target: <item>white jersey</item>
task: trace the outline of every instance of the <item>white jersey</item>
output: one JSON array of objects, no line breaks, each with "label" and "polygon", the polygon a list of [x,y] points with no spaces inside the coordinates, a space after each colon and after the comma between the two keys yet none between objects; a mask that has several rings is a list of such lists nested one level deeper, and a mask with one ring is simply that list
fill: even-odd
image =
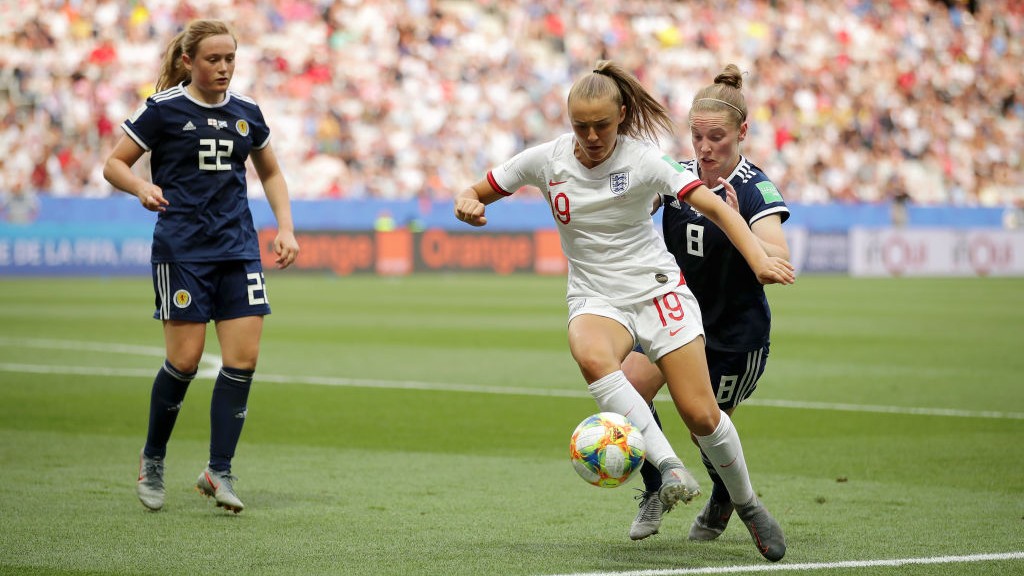
[{"label": "white jersey", "polygon": [[667,293],[683,282],[679,267],[655,227],[651,215],[655,199],[666,194],[681,197],[701,184],[696,176],[649,143],[620,135],[611,156],[592,169],[585,167],[574,155],[574,134],[568,133],[552,141],[525,150],[488,174],[488,180],[497,193],[509,195],[527,184],[544,190],[559,232],[562,249],[569,262],[567,298],[587,297],[600,298],[614,305],[630,304]]}]

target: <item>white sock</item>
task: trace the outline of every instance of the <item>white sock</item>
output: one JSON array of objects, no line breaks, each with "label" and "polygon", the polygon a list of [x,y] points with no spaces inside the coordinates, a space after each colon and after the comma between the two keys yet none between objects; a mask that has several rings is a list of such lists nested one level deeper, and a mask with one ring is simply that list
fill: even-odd
[{"label": "white sock", "polygon": [[720,421],[714,432],[707,436],[695,436],[701,448],[714,465],[717,472],[728,490],[731,499],[734,504],[742,505],[751,503],[755,496],[750,480],[739,436],[730,418],[725,412],[720,412]]},{"label": "white sock", "polygon": [[627,379],[620,369],[590,384],[588,389],[601,411],[615,412],[625,416],[638,427],[645,441],[647,460],[658,466],[667,458],[678,458],[664,434],[655,421],[648,405]]}]

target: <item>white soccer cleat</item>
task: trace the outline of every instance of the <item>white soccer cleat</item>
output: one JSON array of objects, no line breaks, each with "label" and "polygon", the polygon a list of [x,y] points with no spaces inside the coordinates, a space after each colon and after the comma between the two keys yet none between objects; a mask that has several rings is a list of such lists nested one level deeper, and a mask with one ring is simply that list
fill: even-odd
[{"label": "white soccer cleat", "polygon": [[214,498],[217,507],[222,507],[237,514],[244,509],[244,505],[233,490],[233,483],[238,480],[228,472],[219,472],[206,468],[198,477],[196,485],[198,491],[205,496]]}]

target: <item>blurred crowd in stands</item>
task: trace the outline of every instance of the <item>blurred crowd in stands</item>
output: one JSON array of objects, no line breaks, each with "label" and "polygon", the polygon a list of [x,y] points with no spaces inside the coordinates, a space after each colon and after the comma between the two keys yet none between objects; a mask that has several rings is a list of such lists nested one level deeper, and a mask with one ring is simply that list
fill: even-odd
[{"label": "blurred crowd in stands", "polygon": [[[273,142],[296,198],[405,198],[446,199],[516,151],[568,131],[564,96],[573,79],[603,57],[616,60],[634,72],[669,108],[678,123],[677,137],[660,145],[680,159],[692,157],[686,118],[692,95],[730,62],[742,68],[751,126],[742,151],[772,177],[790,203],[885,202],[997,206],[1024,205],[1024,11],[1023,1],[713,0],[694,2],[670,0],[334,0],[5,0],[0,3],[0,195],[108,196],[114,192],[101,176],[103,161],[122,131],[119,126],[153,90],[165,44],[190,18],[211,17],[227,20],[239,34],[238,63],[232,88],[256,99],[271,125]],[[251,195],[261,195],[257,177]]]}]

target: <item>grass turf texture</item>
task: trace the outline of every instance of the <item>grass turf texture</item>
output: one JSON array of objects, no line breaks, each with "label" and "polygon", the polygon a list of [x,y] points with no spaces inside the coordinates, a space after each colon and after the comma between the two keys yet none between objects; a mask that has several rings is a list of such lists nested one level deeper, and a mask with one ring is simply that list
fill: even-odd
[{"label": "grass turf texture", "polygon": [[[766,565],[737,522],[713,543],[690,543],[684,538],[705,497],[666,516],[661,534],[635,544],[626,538],[639,479],[607,491],[582,483],[568,464],[567,438],[581,418],[596,411],[565,345],[564,279],[527,276],[421,276],[398,279],[308,276],[268,272],[273,314],[268,318],[247,423],[235,462],[236,488],[248,508],[238,517],[219,510],[191,488],[206,459],[211,366],[192,384],[168,451],[167,504],[160,513],[147,512],[133,495],[138,451],[144,439],[150,382],[163,357],[159,324],[147,317],[153,301],[145,279],[0,279],[0,574],[187,574],[212,572],[278,574],[542,574]],[[786,530],[789,549],[783,565],[1024,551],[1024,395],[1019,388],[1024,367],[1024,279],[874,280],[808,276],[791,287],[769,287],[775,317],[771,360],[754,399],[1003,413],[1001,418],[778,407],[753,402],[735,415],[756,489]],[[889,567],[814,569],[813,574],[975,575],[1020,573],[1024,560]],[[706,474],[670,402],[658,403],[667,434],[707,489]],[[211,324],[206,361],[218,357]]]}]

